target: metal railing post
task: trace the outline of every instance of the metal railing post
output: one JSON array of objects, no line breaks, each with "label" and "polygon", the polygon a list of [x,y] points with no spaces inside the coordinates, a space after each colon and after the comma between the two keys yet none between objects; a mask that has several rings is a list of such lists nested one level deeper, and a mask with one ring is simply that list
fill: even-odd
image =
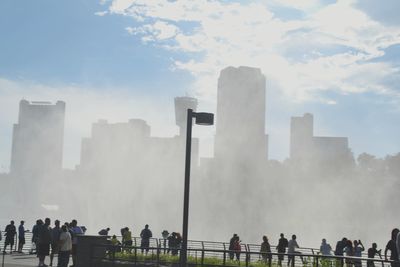
[{"label": "metal railing post", "polygon": [[159,266],[160,262],[160,252],[161,244],[160,244],[158,239],[156,239],[157,251],[157,266]]},{"label": "metal railing post", "polygon": [[205,254],[204,249],[204,243],[202,240],[201,245],[202,245],[201,260],[201,266],[205,265],[204,264],[204,258]]},{"label": "metal railing post", "polygon": [[[245,245],[245,263],[246,267],[250,266],[249,265],[249,260],[248,262],[249,257],[248,252],[248,245]],[[240,264],[240,259],[239,262]]]},{"label": "metal railing post", "polygon": [[224,249],[223,258],[223,266],[227,265],[226,264],[226,246],[224,242],[223,244]]},{"label": "metal railing post", "polygon": [[134,239],[134,257],[135,259],[134,264],[136,267],[137,263],[137,247],[136,236]]}]

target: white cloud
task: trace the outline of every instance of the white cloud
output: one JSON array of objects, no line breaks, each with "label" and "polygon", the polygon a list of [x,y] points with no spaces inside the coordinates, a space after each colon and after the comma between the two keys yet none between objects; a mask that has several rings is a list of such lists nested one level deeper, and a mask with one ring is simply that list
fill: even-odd
[{"label": "white cloud", "polygon": [[[168,49],[173,49],[184,53],[201,52],[204,57],[195,57],[187,61],[175,61],[174,68],[188,71],[196,77],[193,87],[197,95],[211,101],[215,93],[216,80],[221,69],[229,65],[248,65],[262,68],[268,79],[276,81],[281,90],[294,101],[301,101],[313,98],[318,91],[337,90],[346,93],[372,91],[391,95],[395,90],[382,85],[384,80],[395,71],[393,65],[382,63],[373,63],[369,61],[383,55],[383,49],[391,45],[400,43],[400,28],[385,26],[371,19],[361,11],[354,7],[356,1],[348,0],[341,1],[328,5],[323,5],[317,0],[294,1],[290,0],[276,1],[272,4],[300,9],[307,13],[304,20],[281,20],[272,13],[266,4],[259,2],[241,4],[237,3],[201,0],[195,1],[184,0],[180,1],[145,0],[131,1],[114,0],[109,7],[111,12],[133,17],[141,26],[127,31],[140,35],[143,41],[154,43]],[[195,23],[189,32],[187,22]]]}]

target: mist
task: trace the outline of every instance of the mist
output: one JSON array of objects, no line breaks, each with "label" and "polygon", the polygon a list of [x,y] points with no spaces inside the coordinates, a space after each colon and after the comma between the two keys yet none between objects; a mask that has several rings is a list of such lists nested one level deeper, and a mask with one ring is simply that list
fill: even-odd
[{"label": "mist", "polygon": [[[280,232],[286,235],[297,234],[299,246],[318,247],[322,238],[326,238],[331,245],[343,237],[362,240],[367,247],[375,241],[381,249],[389,239],[392,228],[397,227],[400,217],[395,211],[399,199],[400,153],[380,159],[364,152],[355,159],[351,149],[351,139],[315,136],[312,125],[308,134],[295,134],[293,123],[291,129],[291,152],[289,158],[282,161],[268,159],[269,143],[275,140],[266,134],[271,131],[266,126],[266,78],[260,69],[248,67],[227,67],[221,71],[217,88],[216,119],[213,156],[207,158],[200,155],[202,141],[193,137],[189,233],[189,240],[227,241],[236,232],[245,243],[260,243],[262,235],[267,235],[273,244],[277,242]],[[82,113],[69,118],[69,101],[52,103],[38,103],[21,100],[19,119],[15,122],[10,172],[0,175],[2,187],[0,228],[11,219],[17,220],[24,219],[30,227],[36,219],[47,217],[64,221],[76,220],[88,228],[88,233],[95,234],[102,228],[111,227],[111,233],[118,234],[121,227],[130,226],[134,235],[138,235],[145,224],[149,224],[154,236],[159,238],[163,230],[181,232],[182,224],[186,109],[203,105],[193,97],[176,97],[175,102],[176,125],[171,126],[168,136],[154,135],[154,127],[141,117],[119,118],[118,114],[109,114],[111,119],[107,119],[107,110],[98,109],[102,116],[93,121],[81,143],[79,154],[80,162],[73,168],[63,169],[64,128],[73,124],[81,126]],[[214,127],[194,126],[194,132],[214,131]],[[160,118],[167,116],[161,111],[174,112],[169,108],[159,107]],[[301,114],[291,114],[297,118],[311,118]],[[31,106],[31,111],[22,112],[24,106]],[[15,134],[20,127],[23,134]],[[57,103],[64,108],[57,109]]]}]

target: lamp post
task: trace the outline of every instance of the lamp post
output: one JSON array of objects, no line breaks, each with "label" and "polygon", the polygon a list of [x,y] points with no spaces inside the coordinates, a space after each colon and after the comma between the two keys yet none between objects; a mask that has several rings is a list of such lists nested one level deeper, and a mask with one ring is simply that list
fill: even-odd
[{"label": "lamp post", "polygon": [[195,118],[195,123],[201,125],[213,125],[214,119],[214,114],[210,113],[199,112],[195,112],[194,113],[192,109],[188,109],[187,112],[186,150],[185,165],[184,197],[183,218],[182,245],[180,255],[180,267],[186,267],[187,263],[187,252],[188,230],[189,204],[190,180],[191,151],[192,131],[192,126],[193,118]]}]

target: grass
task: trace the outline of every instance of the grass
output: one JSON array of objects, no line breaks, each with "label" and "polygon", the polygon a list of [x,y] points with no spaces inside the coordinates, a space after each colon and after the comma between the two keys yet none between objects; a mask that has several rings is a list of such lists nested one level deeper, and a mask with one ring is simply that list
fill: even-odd
[{"label": "grass", "polygon": [[[189,256],[187,260],[190,265],[194,267],[207,266],[246,266],[245,261],[233,261],[226,259],[225,265],[223,259],[216,257],[204,257],[203,263],[201,261],[201,257],[197,257]],[[115,259],[120,261],[137,262],[157,262],[157,254],[150,253],[147,255],[141,253],[139,249],[135,255],[134,251],[128,252],[129,251],[115,253]],[[166,254],[160,253],[158,256],[158,262],[162,264],[175,264],[179,263],[179,256],[174,256],[170,254]],[[255,262],[249,262],[249,267],[268,267],[268,264],[263,261],[259,261]],[[279,267],[276,261],[272,261],[271,267]]]}]

